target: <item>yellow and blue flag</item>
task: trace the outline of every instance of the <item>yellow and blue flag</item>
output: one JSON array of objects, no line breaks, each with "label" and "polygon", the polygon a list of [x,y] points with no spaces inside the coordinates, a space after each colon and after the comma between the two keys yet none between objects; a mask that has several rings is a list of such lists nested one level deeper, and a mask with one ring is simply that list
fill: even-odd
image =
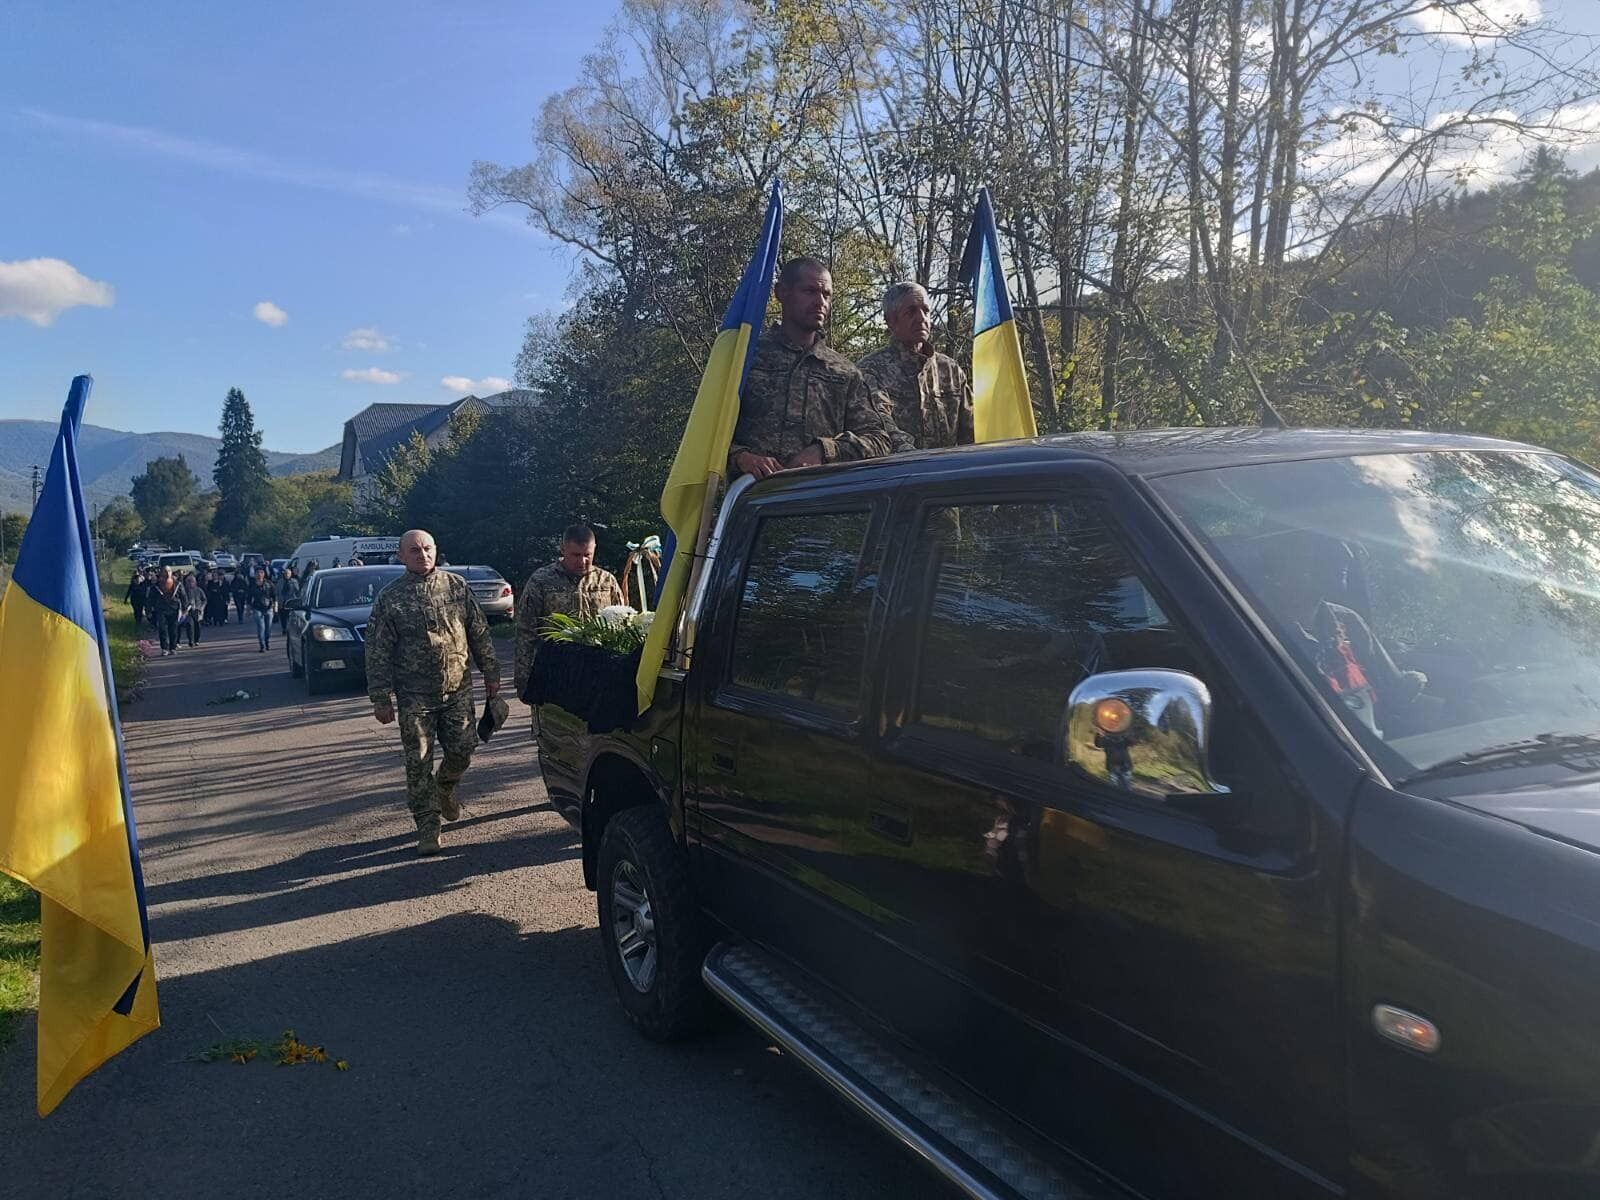
[{"label": "yellow and blue flag", "polygon": [[666,542],[667,569],[636,680],[640,713],[651,705],[659,672],[675,630],[706,508],[715,504],[739,412],[741,388],[761,332],[779,253],[783,212],[781,187],[774,182],[761,232],[738,289],[728,307],[701,379],[690,416],[662,495],[660,510],[670,529]]},{"label": "yellow and blue flag", "polygon": [[47,1116],[80,1079],[160,1023],[141,871],[98,580],[74,442],[92,381],[81,375],[73,381],[48,470],[0,607],[0,869],[41,894],[42,926],[37,1061],[37,1108]]},{"label": "yellow and blue flag", "polygon": [[996,226],[987,188],[980,188],[971,230],[964,250],[960,278],[974,287],[975,303],[972,374],[975,439],[978,443],[1038,436],[1017,329],[1001,266]]}]

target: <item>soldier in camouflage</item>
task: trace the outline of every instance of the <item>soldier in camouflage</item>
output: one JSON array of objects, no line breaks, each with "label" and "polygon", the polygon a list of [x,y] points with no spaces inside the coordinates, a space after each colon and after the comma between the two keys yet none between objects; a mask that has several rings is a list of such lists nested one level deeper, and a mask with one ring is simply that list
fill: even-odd
[{"label": "soldier in camouflage", "polygon": [[872,389],[888,399],[890,419],[906,438],[894,447],[896,452],[909,448],[926,449],[974,443],[973,394],[967,375],[955,360],[932,348],[930,310],[927,292],[915,282],[894,283],[884,294],[884,315],[891,337],[890,344],[863,357],[857,365]]},{"label": "soldier in camouflage", "polygon": [[562,535],[559,560],[535,570],[526,583],[516,607],[517,628],[514,678],[518,696],[525,689],[547,618],[556,613],[582,618],[592,617],[605,607],[624,603],[620,585],[611,573],[594,565],[595,535],[588,526],[577,524],[569,527]]},{"label": "soldier in camouflage", "polygon": [[783,265],[775,289],[783,319],[761,335],[747,374],[729,456],[729,479],[747,472],[759,479],[784,469],[877,457],[889,453],[897,438],[879,399],[873,397],[861,373],[847,358],[824,344],[821,334],[831,308],[832,284],[830,271],[816,259],[800,258]]},{"label": "soldier in camouflage", "polygon": [[[419,831],[418,854],[438,853],[441,820],[455,820],[461,815],[454,793],[477,742],[469,658],[483,672],[486,697],[493,698],[499,690],[499,667],[485,617],[462,576],[435,569],[437,551],[430,533],[411,529],[400,540],[400,557],[408,571],[378,593],[370,615],[366,635],[368,689],[377,721],[386,725],[398,719],[405,758],[408,804]],[[435,741],[443,749],[443,761],[436,776],[433,767]]]}]

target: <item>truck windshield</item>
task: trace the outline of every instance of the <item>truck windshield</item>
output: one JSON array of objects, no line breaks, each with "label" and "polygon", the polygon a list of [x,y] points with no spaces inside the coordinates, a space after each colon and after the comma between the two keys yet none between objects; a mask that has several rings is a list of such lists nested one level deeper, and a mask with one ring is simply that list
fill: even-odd
[{"label": "truck windshield", "polygon": [[1438,451],[1227,467],[1160,478],[1152,483],[1272,626],[1295,662],[1386,770],[1401,781],[1429,772],[1469,772],[1545,760],[1556,771],[1561,754],[1595,755],[1600,739],[1600,476],[1556,456],[1531,452]]}]

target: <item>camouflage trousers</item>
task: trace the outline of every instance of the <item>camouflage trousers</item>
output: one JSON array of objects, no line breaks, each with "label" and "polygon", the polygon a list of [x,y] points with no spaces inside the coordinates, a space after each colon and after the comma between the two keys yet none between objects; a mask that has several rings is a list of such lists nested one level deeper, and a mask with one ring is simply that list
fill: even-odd
[{"label": "camouflage trousers", "polygon": [[[441,824],[441,799],[450,797],[468,766],[477,743],[476,718],[470,687],[450,695],[426,697],[401,695],[397,699],[397,718],[404,751],[408,805],[420,832],[437,831]],[[436,774],[433,765],[435,743],[443,750],[443,760]]]}]

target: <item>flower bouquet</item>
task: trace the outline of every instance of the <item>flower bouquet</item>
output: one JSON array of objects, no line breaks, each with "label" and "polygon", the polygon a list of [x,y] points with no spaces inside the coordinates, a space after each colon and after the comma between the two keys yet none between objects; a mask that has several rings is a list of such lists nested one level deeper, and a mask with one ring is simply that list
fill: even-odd
[{"label": "flower bouquet", "polygon": [[590,733],[603,733],[631,724],[637,713],[636,674],[653,613],[639,613],[627,605],[613,605],[586,619],[556,613],[547,619],[523,698],[529,704],[554,704],[585,720]]}]

